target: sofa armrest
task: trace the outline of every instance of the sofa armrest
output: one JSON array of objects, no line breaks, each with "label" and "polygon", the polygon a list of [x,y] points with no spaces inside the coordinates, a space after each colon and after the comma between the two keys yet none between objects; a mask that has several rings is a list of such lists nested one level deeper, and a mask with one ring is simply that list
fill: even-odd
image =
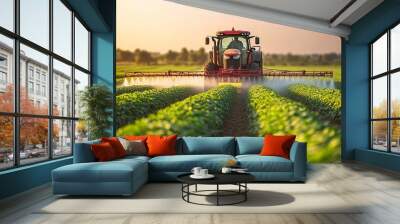
[{"label": "sofa armrest", "polygon": [[73,163],[78,163],[95,162],[96,160],[91,150],[91,145],[94,144],[100,143],[99,139],[94,141],[84,142],[80,143],[76,143],[74,144]]},{"label": "sofa armrest", "polygon": [[293,163],[294,169],[294,180],[297,181],[304,181],[306,180],[307,168],[307,144],[302,142],[296,142],[292,145],[290,153],[290,159]]}]

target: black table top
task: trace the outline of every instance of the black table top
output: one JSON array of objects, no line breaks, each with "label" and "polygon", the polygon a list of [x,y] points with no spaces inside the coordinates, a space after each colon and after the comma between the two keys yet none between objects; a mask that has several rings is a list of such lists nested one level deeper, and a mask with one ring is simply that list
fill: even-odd
[{"label": "black table top", "polygon": [[246,173],[245,174],[241,173],[230,173],[226,174],[218,173],[212,173],[215,177],[211,179],[194,179],[189,176],[193,173],[190,173],[186,174],[178,175],[177,180],[183,183],[190,184],[227,184],[246,183],[251,182],[255,180],[255,178],[253,175]]}]

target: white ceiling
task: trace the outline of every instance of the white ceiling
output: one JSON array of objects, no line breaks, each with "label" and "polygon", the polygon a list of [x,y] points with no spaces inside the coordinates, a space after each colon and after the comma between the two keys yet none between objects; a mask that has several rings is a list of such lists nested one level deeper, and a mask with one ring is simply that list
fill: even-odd
[{"label": "white ceiling", "polygon": [[319,19],[329,20],[347,4],[351,0],[250,0],[229,0],[232,2],[254,6],[269,9],[273,9],[279,11],[286,12],[303,16],[306,16]]},{"label": "white ceiling", "polygon": [[[168,0],[181,4],[215,11],[279,24],[329,34],[343,37],[347,37],[351,33],[350,26],[374,8],[380,4],[384,0]],[[349,4],[350,6],[336,17],[335,16]]]}]

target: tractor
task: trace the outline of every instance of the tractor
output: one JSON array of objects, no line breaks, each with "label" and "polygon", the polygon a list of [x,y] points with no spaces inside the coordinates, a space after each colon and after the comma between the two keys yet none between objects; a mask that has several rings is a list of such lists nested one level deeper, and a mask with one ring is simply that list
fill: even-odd
[{"label": "tractor", "polygon": [[[232,30],[220,31],[216,33],[216,36],[209,36],[205,38],[205,44],[210,45],[210,38],[213,42],[213,46],[212,51],[209,52],[209,61],[204,70],[205,75],[212,76],[257,76],[262,75],[263,67],[262,69],[263,64],[261,48],[259,45],[260,41],[259,37],[251,36],[249,31],[235,30],[233,27]],[[254,37],[255,46],[251,46],[251,41]]]}]

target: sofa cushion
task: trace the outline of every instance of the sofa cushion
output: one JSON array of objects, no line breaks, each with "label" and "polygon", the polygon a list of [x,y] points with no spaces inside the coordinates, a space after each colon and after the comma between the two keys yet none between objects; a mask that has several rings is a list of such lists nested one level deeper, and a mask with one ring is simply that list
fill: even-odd
[{"label": "sofa cushion", "polygon": [[149,160],[149,170],[154,172],[155,171],[159,171],[168,172],[172,171],[177,172],[190,172],[193,167],[202,167],[214,172],[218,171],[226,164],[228,160],[235,159],[232,155],[220,155],[210,154],[208,155],[184,155],[164,156],[154,157]]},{"label": "sofa cushion", "polygon": [[282,157],[274,156],[270,156],[250,155],[239,155],[235,157],[238,161],[241,168],[247,168],[249,172],[292,172],[293,170],[293,164],[291,160],[286,159]]},{"label": "sofa cushion", "polygon": [[126,156],[126,157],[115,160],[112,162],[123,161],[129,162],[132,161],[137,160],[145,162],[149,162],[147,161],[151,158],[146,156],[133,155],[129,155],[131,156]]},{"label": "sofa cushion", "polygon": [[236,155],[253,154],[258,154],[260,153],[263,146],[264,137],[236,137],[237,146],[236,147]]},{"label": "sofa cushion", "polygon": [[53,181],[64,182],[128,182],[132,181],[132,177],[134,173],[143,172],[143,175],[147,175],[147,168],[146,170],[147,163],[139,159],[124,159],[120,160],[116,160],[107,162],[102,162],[80,163],[72,164],[57,168],[52,172],[53,176]]},{"label": "sofa cushion", "polygon": [[209,154],[219,154],[234,155],[235,151],[235,145],[233,137],[182,137],[181,144],[182,149],[182,154],[190,155]]}]

